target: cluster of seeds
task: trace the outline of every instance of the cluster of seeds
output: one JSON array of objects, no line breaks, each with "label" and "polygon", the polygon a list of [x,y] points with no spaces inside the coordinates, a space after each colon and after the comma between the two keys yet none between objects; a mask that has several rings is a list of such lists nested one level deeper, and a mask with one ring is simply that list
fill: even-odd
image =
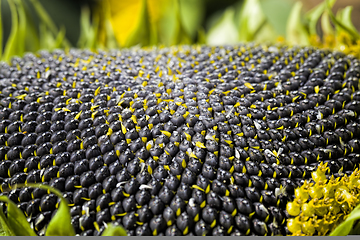
[{"label": "cluster of seeds", "polygon": [[330,169],[324,164],[320,164],[315,172],[313,172],[313,179],[311,182],[305,181],[304,185],[296,189],[295,190],[295,199],[287,204],[287,212],[294,217],[287,220],[287,226],[289,231],[294,235],[325,235],[333,230],[342,222],[347,218],[350,213],[360,202],[360,173],[357,168],[350,176],[342,174],[342,176],[335,178],[333,174],[331,177],[325,175]]},{"label": "cluster of seeds", "polygon": [[15,184],[38,182],[60,189],[71,206],[72,224],[79,235],[100,235],[110,221],[120,224],[132,235],[268,235],[291,234],[286,226],[286,204],[294,198],[294,189],[304,184],[321,161],[329,166],[329,174],[337,174],[340,169],[350,175],[359,162],[360,142],[358,138],[360,131],[360,93],[359,89],[360,63],[356,58],[339,53],[311,48],[290,48],[273,46],[242,45],[231,47],[188,46],[156,49],[135,49],[95,53],[81,50],[28,53],[22,58],[13,58],[10,65],[2,64],[0,68],[0,190],[23,210],[33,228],[41,236],[58,206],[58,197],[43,190],[30,188],[12,189]]}]

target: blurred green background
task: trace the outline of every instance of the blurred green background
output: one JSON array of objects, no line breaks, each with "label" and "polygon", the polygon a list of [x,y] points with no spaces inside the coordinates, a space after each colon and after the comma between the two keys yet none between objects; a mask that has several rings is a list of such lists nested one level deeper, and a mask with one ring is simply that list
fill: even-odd
[{"label": "blurred green background", "polygon": [[[66,36],[72,44],[76,45],[76,43],[79,37],[80,25],[80,20],[81,7],[85,5],[89,5],[94,6],[94,1],[86,0],[40,0],[40,2],[52,18],[58,27],[59,26],[64,25],[66,28]],[[11,27],[11,14],[7,0],[1,0],[2,10],[1,8],[1,13],[3,24],[3,34],[5,40],[9,35]],[[40,19],[36,15],[35,11],[31,11],[31,14],[35,21],[38,26]],[[2,43],[5,44],[5,42]]]},{"label": "blurred green background", "polygon": [[[81,6],[88,5],[91,7],[96,7],[96,0],[40,0],[41,3],[58,26],[64,25],[66,29],[66,36],[73,45],[76,45],[80,32],[80,22]],[[243,1],[241,0],[204,0],[204,9],[205,15],[201,22],[205,29],[209,29],[213,23],[215,19],[220,17],[221,13],[228,7],[233,5],[239,8]],[[352,17],[353,22],[357,29],[360,29],[360,0],[340,0],[335,3],[334,8],[335,13],[340,8],[347,6],[354,6]],[[11,15],[7,0],[1,0],[3,6],[1,12],[3,20],[3,24],[4,38],[6,39],[10,33],[11,23]],[[305,10],[309,10],[319,4],[323,0],[302,0]],[[276,12],[287,17],[288,12],[282,12],[278,10],[279,5],[274,4],[267,10]],[[284,4],[293,4],[294,0],[283,0]],[[35,13],[31,12],[35,19],[36,18]],[[37,23],[40,21],[37,18]],[[274,1],[268,1],[272,3]]]},{"label": "blurred green background", "polygon": [[[91,49],[121,47],[159,45],[192,44],[194,43],[215,45],[254,41],[259,42],[287,42],[288,44],[330,46],[330,42],[336,42],[330,47],[337,47],[340,43],[351,46],[360,40],[360,0],[214,0],[1,0],[1,32],[2,59],[6,60],[13,55],[22,55],[24,52],[67,47],[82,47]],[[335,38],[324,45],[325,35],[331,35]],[[14,10],[17,15],[18,24],[14,24]]]},{"label": "blurred green background", "polygon": [[[58,27],[64,25],[66,29],[66,36],[72,45],[76,45],[80,34],[80,23],[81,7],[88,6],[95,9],[99,1],[95,0],[39,0],[48,13],[52,18]],[[202,19],[202,24],[205,28],[209,28],[214,19],[218,18],[223,10],[232,5],[240,6],[243,0],[204,0],[204,10],[205,14]],[[1,14],[3,21],[3,38],[6,39],[9,35],[11,27],[11,14],[7,0],[0,0],[2,5]],[[32,10],[31,14],[37,24],[39,24],[40,20]],[[284,0],[288,2],[293,0]],[[4,41],[2,45],[6,45]]]},{"label": "blurred green background", "polygon": [[[66,29],[66,36],[68,40],[73,44],[71,45],[76,45],[80,34],[80,21],[81,7],[86,6],[90,6],[91,8],[95,8],[97,4],[97,0],[40,0],[40,2],[54,21],[59,28],[62,25],[64,25]],[[205,24],[214,17],[214,13],[217,13],[218,16],[222,9],[223,10],[229,6],[238,4],[237,5],[241,4],[242,0],[205,0],[205,15],[202,21],[202,24],[209,27],[209,24]],[[4,39],[6,39],[9,35],[11,27],[11,14],[7,0],[0,0],[2,5],[1,14],[3,21],[3,31]],[[36,16],[35,12],[32,10],[32,16],[36,19],[36,23],[39,24],[40,20]]]}]

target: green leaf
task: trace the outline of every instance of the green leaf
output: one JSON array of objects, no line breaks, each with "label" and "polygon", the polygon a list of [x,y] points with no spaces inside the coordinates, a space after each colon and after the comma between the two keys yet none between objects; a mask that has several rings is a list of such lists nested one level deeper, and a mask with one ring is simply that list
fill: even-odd
[{"label": "green leaf", "polygon": [[327,11],[325,11],[321,17],[321,25],[322,31],[325,36],[328,35],[334,35],[334,33],[335,33],[332,25],[331,24],[329,15]]},{"label": "green leaf", "polygon": [[261,43],[268,42],[274,42],[277,40],[277,36],[278,36],[275,31],[271,24],[265,22],[263,27],[262,25],[262,27],[258,29],[258,31],[254,33],[254,41],[257,42]]},{"label": "green leaf", "polygon": [[104,231],[101,236],[127,236],[127,234],[126,230],[122,227],[118,225],[115,225],[111,223],[110,223],[106,225],[108,226],[107,227]]},{"label": "green leaf", "polygon": [[55,24],[52,20],[51,18],[41,4],[38,0],[30,0],[32,3],[34,7],[40,18],[53,33],[55,33],[57,32],[57,28]]},{"label": "green leaf", "polygon": [[58,49],[56,48],[61,48],[64,40],[65,38],[66,30],[64,26],[63,25],[60,29],[60,30],[55,40],[55,42],[51,49],[49,50]]},{"label": "green leaf", "polygon": [[359,33],[353,24],[351,19],[351,15],[353,8],[352,6],[348,6],[341,10],[339,10],[339,18],[336,19],[344,25],[350,32],[356,36],[356,38],[359,38]]},{"label": "green leaf", "polygon": [[75,236],[75,231],[72,225],[71,226],[71,221],[70,208],[68,207],[68,203],[67,201],[63,196],[61,192],[49,186],[41,184],[26,184],[26,186],[30,187],[43,189],[53,193],[54,194],[61,199],[60,205],[55,215],[51,220],[47,227],[45,234],[45,236]]},{"label": "green leaf", "polygon": [[106,47],[109,49],[113,49],[117,47],[119,47],[118,46],[113,29],[113,27],[111,23],[110,18],[111,13],[109,3],[108,1],[104,1],[104,9],[103,7],[104,15],[104,21],[106,36]]},{"label": "green leaf", "polygon": [[[41,20],[51,32],[53,35],[57,35],[58,34],[58,30],[55,24],[51,18],[38,0],[30,0],[36,11],[38,15]],[[65,38],[63,42],[64,42],[64,46],[67,47],[71,46],[70,42]]]},{"label": "green leaf", "polygon": [[13,1],[9,0],[8,1],[11,13],[12,22],[10,34],[8,38],[7,42],[5,46],[3,58],[6,61],[10,60],[11,57],[17,54],[18,48],[17,50],[18,37],[17,39],[18,31],[18,14],[15,3]]},{"label": "green leaf", "polygon": [[297,45],[308,45],[309,43],[309,35],[305,28],[301,18],[302,4],[302,2],[296,2],[291,11],[287,22],[287,26],[286,39],[290,44]]},{"label": "green leaf", "polygon": [[256,34],[260,29],[260,28],[264,26],[267,20],[262,10],[259,0],[245,0],[245,1],[240,14],[239,17],[240,17],[239,22],[239,39],[242,41],[250,41],[254,40],[255,36],[255,32]]},{"label": "green leaf", "polygon": [[230,8],[226,9],[222,17],[217,24],[214,25],[209,31],[207,35],[207,42],[210,46],[211,45],[234,44],[238,42],[238,33],[237,28],[234,22],[234,8],[232,7],[228,7]]},{"label": "green leaf", "polygon": [[159,42],[158,29],[157,24],[150,24],[150,30],[149,43],[150,47],[152,45],[157,45]]},{"label": "green leaf", "polygon": [[[322,2],[312,9],[306,13],[305,17],[309,22],[309,30],[311,35],[317,35],[316,26],[317,28],[317,23],[319,19],[326,9],[326,2]],[[330,4],[331,7],[335,4],[336,0],[330,0],[328,4]]]},{"label": "green leaf", "polygon": [[186,30],[184,26],[183,21],[181,17],[180,6],[180,0],[176,0],[175,2],[175,6],[174,13],[176,17],[176,27],[177,29],[174,44],[191,44],[192,42],[191,38],[189,34]]},{"label": "green leaf", "polygon": [[23,55],[25,51],[26,33],[27,24],[25,11],[24,6],[21,1],[22,0],[16,0],[17,7],[19,16],[19,27],[17,36],[18,40],[17,47],[18,45],[18,53],[21,57]]},{"label": "green leaf", "polygon": [[206,44],[206,33],[205,31],[201,26],[198,30],[197,43],[200,44]]},{"label": "green leaf", "polygon": [[114,49],[118,47],[118,46],[113,30],[111,23],[109,20],[106,20],[105,26],[107,37],[107,41],[106,45],[108,49]]},{"label": "green leaf", "polygon": [[204,0],[181,0],[180,2],[179,0],[180,21],[182,22],[184,30],[186,31],[191,38],[194,38],[204,18],[205,14]]},{"label": "green leaf", "polygon": [[260,3],[262,11],[266,17],[271,26],[275,31],[278,35],[282,35],[285,36],[286,32],[286,23],[289,16],[289,14],[293,5],[293,2],[288,0],[260,0]]},{"label": "green leaf", "polygon": [[97,39],[99,30],[100,18],[99,14],[95,13],[94,12],[93,16],[90,29],[90,33],[88,41],[88,47],[91,49],[95,49],[99,46],[98,45]]},{"label": "green leaf", "polygon": [[8,225],[7,220],[7,219],[4,214],[2,208],[0,208],[0,236],[15,236],[15,235],[12,231]]},{"label": "green leaf", "polygon": [[0,196],[0,201],[6,202],[7,204],[7,223],[9,227],[16,236],[37,236],[33,229],[31,229],[30,225],[22,211],[18,208],[16,204],[11,201],[7,196]]},{"label": "green leaf", "polygon": [[[352,26],[350,17],[351,15],[351,9],[349,9],[346,11],[340,11],[338,14],[338,18],[337,16],[336,18],[331,9],[331,0],[326,0],[327,11],[331,20],[334,23],[337,30],[343,30],[351,35],[351,37],[355,39],[359,39],[360,37],[360,35],[356,30],[354,31],[351,26],[349,27],[349,22]],[[344,12],[345,14],[345,16],[341,16],[343,15]],[[344,22],[344,19],[348,19],[346,20]]]},{"label": "green leaf", "polygon": [[90,10],[88,6],[86,5],[81,8],[80,21],[80,34],[78,42],[78,46],[81,48],[88,47],[87,44],[89,38],[91,34],[90,12]]},{"label": "green leaf", "polygon": [[355,222],[356,221],[360,219],[360,205],[358,205],[349,215],[344,222],[343,222],[334,230],[330,233],[330,236],[344,236],[349,235],[352,230],[353,226]]},{"label": "green leaf", "polygon": [[80,36],[78,42],[78,47],[81,48],[95,49],[99,46],[97,46],[98,32],[100,20],[100,18],[99,14],[95,13],[93,15],[92,21],[90,15],[90,9],[88,6],[84,6],[81,10],[80,25]]},{"label": "green leaf", "polygon": [[27,24],[25,35],[26,36],[25,47],[25,51],[35,52],[39,50],[40,46],[39,34],[38,31],[37,27],[34,22],[34,18],[32,17],[30,7],[28,3],[28,2],[23,1],[24,8],[26,16],[26,20]]},{"label": "green leaf", "polygon": [[177,24],[177,19],[175,11],[176,5],[177,0],[168,0],[167,5],[164,6],[164,12],[161,20],[159,23],[159,28],[158,26],[160,42],[168,46],[176,44],[177,40],[176,37],[178,29],[179,31]]},{"label": "green leaf", "polygon": [[71,221],[70,210],[68,206],[68,203],[62,199],[59,207],[55,215],[51,220],[47,227],[45,235],[48,236],[75,236],[75,232],[72,225],[71,226]]},{"label": "green leaf", "polygon": [[52,49],[55,44],[55,39],[52,33],[51,32],[43,22],[40,22],[39,26],[40,32],[40,43],[41,49],[45,49],[47,50]]},{"label": "green leaf", "polygon": [[190,37],[183,24],[180,11],[180,4],[179,0],[168,0],[166,5],[164,11],[162,18],[159,24],[159,31],[160,41],[166,45],[187,44],[191,43]]},{"label": "green leaf", "polygon": [[357,222],[353,228],[350,234],[353,235],[360,235],[360,223],[358,220]]}]

